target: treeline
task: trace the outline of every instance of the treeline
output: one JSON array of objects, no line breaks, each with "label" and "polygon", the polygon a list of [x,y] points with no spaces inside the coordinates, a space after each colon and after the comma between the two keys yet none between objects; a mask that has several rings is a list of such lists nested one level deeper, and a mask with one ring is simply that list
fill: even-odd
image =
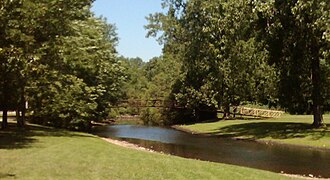
[{"label": "treeline", "polygon": [[[169,98],[171,94],[172,88],[176,80],[180,75],[180,62],[174,58],[170,56],[163,55],[159,57],[155,57],[146,62],[139,58],[131,58],[119,57],[120,60],[126,68],[127,76],[127,80],[124,84],[125,93],[124,100],[131,102],[142,100],[142,101],[149,100],[170,100]],[[124,107],[120,108],[113,108],[110,114],[113,118],[119,115],[135,115],[140,117],[144,124],[153,125],[167,125],[171,119],[167,116],[168,112],[166,108],[151,108],[129,107]]]},{"label": "treeline", "polygon": [[108,108],[124,95],[122,87],[126,77],[125,69],[116,56],[116,50],[117,38],[114,26],[106,23],[105,19],[95,17],[90,9],[92,0],[12,0],[2,0],[0,4],[0,78],[0,108],[3,112],[2,128],[7,127],[7,110],[14,110],[19,112],[18,125],[24,125],[26,106],[27,101],[29,108],[29,119],[34,122],[63,128],[87,130],[91,127],[91,121],[96,121],[106,118],[110,109]]},{"label": "treeline", "polygon": [[323,111],[325,107],[329,111],[330,96],[330,5],[327,0],[286,1],[280,0],[271,1],[213,0],[163,0],[163,6],[167,11],[163,13],[156,13],[148,16],[149,24],[145,27],[149,30],[147,35],[155,37],[164,45],[164,55],[175,59],[181,66],[180,71],[168,97],[185,109],[174,109],[167,114],[173,123],[182,123],[192,121],[197,121],[216,117],[216,109],[222,108],[225,112],[224,118],[228,117],[229,107],[249,103],[258,103],[272,107],[277,107],[294,114],[313,113],[314,117],[313,126],[318,127],[323,125]]}]

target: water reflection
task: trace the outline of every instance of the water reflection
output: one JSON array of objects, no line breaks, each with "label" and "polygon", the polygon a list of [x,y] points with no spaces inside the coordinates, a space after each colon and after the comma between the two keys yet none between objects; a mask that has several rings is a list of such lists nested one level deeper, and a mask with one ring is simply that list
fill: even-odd
[{"label": "water reflection", "polygon": [[243,166],[267,170],[275,172],[282,172],[292,174],[309,175],[320,176],[330,178],[330,150],[325,150],[304,148],[284,145],[268,145],[252,142],[227,139],[215,137],[204,137],[186,133],[172,129],[156,127],[151,127],[131,125],[116,125],[114,126],[101,127],[97,130],[97,134],[106,137],[118,138],[153,150],[179,156],[210,161]]}]

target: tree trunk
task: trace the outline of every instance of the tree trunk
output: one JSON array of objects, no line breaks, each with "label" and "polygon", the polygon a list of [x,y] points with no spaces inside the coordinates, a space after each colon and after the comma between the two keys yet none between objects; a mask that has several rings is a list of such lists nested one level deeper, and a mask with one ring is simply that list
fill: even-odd
[{"label": "tree trunk", "polygon": [[312,94],[313,108],[313,112],[314,120],[312,126],[316,128],[320,127],[325,125],[323,119],[322,108],[323,102],[322,104],[321,88],[320,67],[319,50],[316,42],[313,42],[311,46],[312,62],[311,66],[312,74]]},{"label": "tree trunk", "polygon": [[6,95],[8,95],[7,91],[8,93],[8,89],[7,85],[8,86],[5,72],[4,71],[2,82],[3,82],[2,93],[3,93],[1,98],[2,100],[2,112],[3,110],[2,121],[1,128],[3,129],[7,128],[8,122],[8,96]]},{"label": "tree trunk", "polygon": [[322,110],[321,106],[315,105],[314,104],[313,111],[313,122],[312,127],[318,128],[320,127],[324,127],[325,125],[323,119]]},{"label": "tree trunk", "polygon": [[20,101],[18,107],[19,107],[18,109],[18,113],[21,112],[21,116],[19,115],[17,119],[17,123],[18,127],[24,127],[25,123],[25,117],[26,107],[25,102],[26,104],[25,96],[24,87],[22,87],[22,89],[20,93],[21,93],[21,96]]},{"label": "tree trunk", "polygon": [[237,110],[237,105],[235,105],[233,109],[233,117],[235,120],[236,116]]},{"label": "tree trunk", "polygon": [[224,111],[223,114],[224,112],[222,119],[230,119],[230,105],[228,104],[227,103],[224,107]]},{"label": "tree trunk", "polygon": [[[19,124],[20,114],[19,108],[16,108],[16,117],[17,125],[18,123]],[[19,125],[18,125],[18,126],[19,126]]]},{"label": "tree trunk", "polygon": [[3,129],[7,128],[8,124],[8,113],[7,115],[8,112],[6,108],[4,107],[3,106],[3,110],[2,121],[1,128]]}]

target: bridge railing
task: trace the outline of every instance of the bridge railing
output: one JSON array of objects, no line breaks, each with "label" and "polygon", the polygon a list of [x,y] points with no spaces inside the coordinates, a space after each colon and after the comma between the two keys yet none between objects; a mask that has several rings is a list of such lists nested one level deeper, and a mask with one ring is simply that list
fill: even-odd
[{"label": "bridge railing", "polygon": [[280,116],[285,113],[282,111],[271,110],[263,109],[249,108],[240,106],[236,108],[238,109],[237,110],[238,114],[250,116],[261,117],[265,117],[270,118],[275,117],[280,117]]},{"label": "bridge railing", "polygon": [[122,107],[140,107],[142,108],[155,107],[161,108],[168,107],[166,108],[175,107],[175,103],[173,101],[157,99],[152,99],[154,100],[125,100],[119,101],[118,105],[112,107],[117,107],[115,108]]}]

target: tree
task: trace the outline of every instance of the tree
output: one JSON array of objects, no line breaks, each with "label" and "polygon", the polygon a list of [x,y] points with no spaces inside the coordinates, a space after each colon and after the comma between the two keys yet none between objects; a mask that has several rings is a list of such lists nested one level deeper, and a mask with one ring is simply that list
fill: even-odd
[{"label": "tree", "polygon": [[122,60],[126,69],[128,77],[128,79],[125,86],[127,99],[135,100],[140,99],[145,99],[146,93],[148,87],[148,83],[146,77],[144,73],[144,68],[146,63],[140,58],[139,57],[133,58],[127,58],[121,57]]},{"label": "tree", "polygon": [[162,100],[164,107],[160,108],[154,107],[148,108],[143,110],[141,114],[141,118],[145,124],[160,125],[171,125],[171,119],[169,115],[171,113],[169,108],[170,108],[174,105],[171,96],[172,88],[180,74],[181,64],[172,56],[168,54],[164,54],[164,55],[160,57],[156,57],[152,58],[149,62],[147,62],[144,68],[144,73],[148,81],[147,99],[156,100]]},{"label": "tree", "polygon": [[[48,124],[59,127],[70,128],[89,129],[91,120],[99,120],[106,117],[109,107],[123,94],[121,89],[124,77],[122,66],[116,57],[115,47],[117,40],[114,26],[106,23],[103,19],[94,17],[90,11],[92,0],[76,1],[44,0],[40,1],[30,0],[15,0],[13,1],[5,1],[0,4],[1,22],[0,38],[1,78],[1,103],[5,118],[6,111],[11,106],[22,109],[24,117],[25,99],[29,100],[34,120],[44,124]],[[4,127],[6,121],[2,121]]]},{"label": "tree", "polygon": [[[45,64],[41,64],[36,73],[35,80],[30,89],[31,106],[34,110],[33,116],[36,121],[40,123],[46,123],[53,126],[74,129],[88,130],[91,126],[91,121],[97,121],[105,119],[108,115],[109,109],[123,94],[121,89],[124,79],[124,75],[122,66],[115,55],[116,34],[114,26],[106,24],[105,20],[90,16],[83,19],[75,19],[68,25],[75,31],[57,39],[56,42],[46,49]],[[43,91],[39,91],[42,86]]]},{"label": "tree", "polygon": [[216,117],[216,110],[220,108],[224,108],[226,119],[229,111],[229,106],[234,105],[238,105],[244,101],[256,101],[258,96],[264,92],[270,77],[275,76],[272,72],[272,67],[268,66],[266,61],[267,52],[259,46],[258,42],[254,38],[253,24],[250,23],[255,19],[252,12],[252,7],[250,3],[246,1],[201,1],[197,0],[183,1],[178,0],[176,1],[163,1],[168,8],[167,14],[163,14],[159,13],[149,17],[150,24],[146,27],[150,29],[149,34],[155,36],[157,32],[161,31],[164,33],[160,37],[160,42],[165,43],[164,52],[170,54],[176,54],[177,60],[182,62],[181,76],[179,78],[173,89],[173,98],[183,107],[187,108],[189,116],[195,119],[200,120]]},{"label": "tree", "polygon": [[[329,11],[330,6],[328,2],[324,0],[311,0],[301,1],[299,0],[291,1],[276,0],[267,2],[255,2],[255,11],[258,13],[261,32],[269,50],[270,54],[270,62],[275,64],[280,73],[280,101],[283,106],[289,108],[289,111],[301,113],[305,109],[311,101],[314,118],[313,127],[319,127],[324,125],[322,113],[322,109],[325,95],[323,90],[326,77],[322,79],[322,70],[329,58],[329,49],[330,15]],[[305,107],[300,107],[304,104]]]},{"label": "tree", "polygon": [[1,13],[0,22],[0,51],[1,67],[0,71],[1,77],[1,102],[3,113],[2,129],[7,126],[7,110],[22,110],[23,118],[18,120],[19,125],[24,125],[25,99],[25,87],[28,76],[30,64],[35,60],[35,56],[33,54],[33,49],[35,41],[33,34],[34,32],[34,18],[37,13],[32,13],[28,10],[31,8],[33,9],[35,4],[29,0],[24,2],[17,0],[13,1],[2,1],[0,4],[0,15]]},{"label": "tree", "polygon": [[[170,56],[164,55],[165,56],[155,57],[151,59],[147,62],[143,62],[141,58],[131,58],[119,57],[125,66],[128,78],[125,84],[125,91],[126,95],[124,99],[132,103],[139,103],[136,101],[161,100],[168,102],[172,87],[176,80],[180,72],[180,65],[174,58]],[[162,125],[166,124],[165,111],[166,107],[160,108],[151,107],[142,109],[138,107],[128,107],[125,110],[121,109],[119,113],[124,113],[132,115],[140,115],[144,123],[149,124],[158,125]]]},{"label": "tree", "polygon": [[[107,24],[105,19],[99,18],[91,17],[86,20],[73,22],[73,25],[77,32],[74,36],[67,37],[64,43],[63,56],[64,54],[64,65],[69,72],[71,72],[76,76],[84,81],[88,87],[93,87],[97,98],[95,100],[97,104],[97,108],[94,112],[95,117],[94,120],[98,120],[106,118],[108,114],[110,106],[116,103],[124,94],[122,87],[125,80],[126,80],[126,76],[123,65],[117,57],[115,47],[118,41],[115,26],[111,24]],[[75,46],[72,48],[73,43]]]},{"label": "tree", "polygon": [[[124,84],[124,88],[122,89],[125,89],[123,99],[128,101],[132,103],[136,103],[137,100],[143,100],[148,98],[147,93],[149,83],[145,75],[144,68],[146,64],[142,59],[138,57],[134,58],[126,58],[122,56],[119,58],[122,63],[126,73],[127,78]],[[141,112],[139,108],[128,107],[123,111],[121,113],[133,115],[137,115]]]},{"label": "tree", "polygon": [[179,75],[181,66],[179,62],[175,61],[177,60],[172,57],[167,55],[164,55],[164,56],[152,58],[144,67],[144,72],[147,79],[149,83],[147,94],[149,99],[159,99],[166,100],[169,96],[171,92],[173,86]]}]

